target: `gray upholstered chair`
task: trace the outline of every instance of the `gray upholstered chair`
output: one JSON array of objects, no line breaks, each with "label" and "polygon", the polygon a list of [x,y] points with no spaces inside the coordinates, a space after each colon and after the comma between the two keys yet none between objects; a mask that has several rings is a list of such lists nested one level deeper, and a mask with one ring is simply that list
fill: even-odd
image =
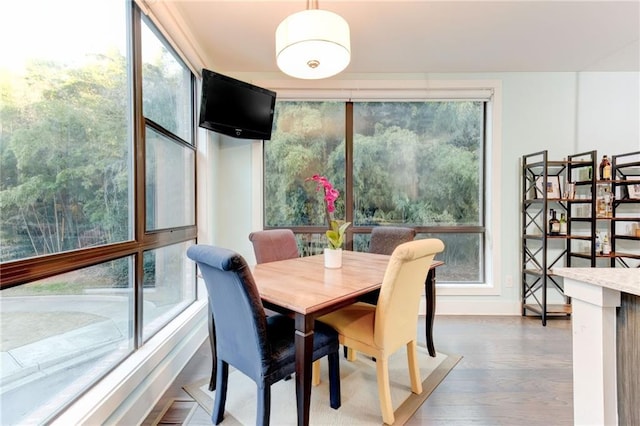
[{"label": "gray upholstered chair", "polygon": [[[293,318],[277,314],[266,317],[261,299],[250,269],[241,255],[223,248],[205,245],[193,245],[187,251],[187,256],[197,263],[205,282],[216,328],[216,347],[217,359],[216,390],[212,420],[214,424],[219,424],[224,416],[229,370],[229,364],[253,380],[257,386],[257,403],[256,424],[268,426],[270,414],[270,386],[295,372],[295,326]],[[328,356],[329,368],[330,406],[335,409],[340,407],[339,347],[337,333],[329,326],[318,322],[314,328],[313,351],[313,361]]]},{"label": "gray upholstered chair", "polygon": [[380,254],[391,255],[396,247],[400,244],[414,240],[416,233],[415,229],[408,227],[384,226],[379,226],[372,229],[370,240],[369,251],[371,253],[376,253]]},{"label": "gray upholstered chair", "polygon": [[[416,232],[414,228],[406,227],[384,226],[380,226],[372,228],[369,247],[369,253],[374,253],[387,255],[391,255],[396,247],[401,244],[415,239]],[[376,305],[379,294],[379,290],[363,296],[360,300],[367,303]]]},{"label": "gray upholstered chair", "polygon": [[252,243],[257,264],[294,258],[299,257],[297,242],[294,233],[289,229],[273,229],[253,232],[249,234],[249,239]]}]

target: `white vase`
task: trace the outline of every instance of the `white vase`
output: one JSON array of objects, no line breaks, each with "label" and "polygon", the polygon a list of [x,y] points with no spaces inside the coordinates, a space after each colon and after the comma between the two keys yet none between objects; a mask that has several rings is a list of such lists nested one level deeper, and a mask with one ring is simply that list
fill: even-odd
[{"label": "white vase", "polygon": [[324,248],[324,264],[326,268],[336,269],[342,267],[342,248],[334,249],[328,248]]}]

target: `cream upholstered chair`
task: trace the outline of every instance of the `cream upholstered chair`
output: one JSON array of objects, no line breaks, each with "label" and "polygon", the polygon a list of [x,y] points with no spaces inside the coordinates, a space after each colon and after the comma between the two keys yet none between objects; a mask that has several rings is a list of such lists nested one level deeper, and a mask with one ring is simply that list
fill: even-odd
[{"label": "cream upholstered chair", "polygon": [[[374,253],[378,254],[391,255],[396,247],[401,244],[415,239],[416,232],[414,228],[407,227],[387,226],[380,226],[372,228],[368,253]],[[376,305],[379,294],[379,291],[375,291],[364,296],[359,300]]]},{"label": "cream upholstered chair", "polygon": [[379,398],[384,423],[391,424],[395,421],[391,399],[388,371],[388,357],[406,344],[408,364],[412,392],[418,394],[422,392],[416,349],[418,314],[421,293],[424,287],[424,281],[434,256],[444,250],[444,243],[438,239],[423,239],[400,244],[393,252],[385,273],[377,305],[358,302],[321,317],[320,321],[330,325],[338,331],[340,343],[359,352],[375,357]]},{"label": "cream upholstered chair", "polygon": [[[370,240],[369,248],[368,252],[378,254],[391,255],[396,247],[401,244],[415,239],[416,232],[414,228],[393,226],[377,226],[372,229]],[[361,297],[360,301],[376,305],[379,295],[379,291],[374,291]],[[344,345],[344,356],[351,361],[356,359],[356,352]]]}]

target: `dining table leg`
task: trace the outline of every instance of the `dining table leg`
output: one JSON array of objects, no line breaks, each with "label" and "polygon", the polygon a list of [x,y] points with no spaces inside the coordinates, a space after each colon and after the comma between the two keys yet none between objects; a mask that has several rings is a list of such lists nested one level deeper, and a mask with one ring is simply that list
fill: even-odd
[{"label": "dining table leg", "polygon": [[309,418],[312,382],[312,366],[313,346],[314,324],[315,320],[308,318],[305,314],[296,313],[295,318],[295,350],[296,372],[296,393],[298,426],[309,426]]},{"label": "dining table leg", "polygon": [[433,338],[433,328],[435,312],[435,296],[436,274],[436,268],[430,268],[425,281],[425,291],[426,307],[425,326],[426,340],[428,352],[431,357],[435,357],[436,353]]}]

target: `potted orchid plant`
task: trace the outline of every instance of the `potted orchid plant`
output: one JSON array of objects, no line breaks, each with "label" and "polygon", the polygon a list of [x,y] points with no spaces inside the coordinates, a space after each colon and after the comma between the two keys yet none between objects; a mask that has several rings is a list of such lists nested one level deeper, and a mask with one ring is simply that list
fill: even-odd
[{"label": "potted orchid plant", "polygon": [[334,218],[335,207],[335,203],[340,193],[325,176],[315,175],[305,180],[312,180],[316,182],[316,191],[321,191],[324,193],[325,211],[329,227],[325,234],[328,242],[328,246],[325,250],[325,266],[330,267],[341,267],[342,249],[345,238],[345,232],[352,222],[346,222],[342,220],[338,220]]}]

